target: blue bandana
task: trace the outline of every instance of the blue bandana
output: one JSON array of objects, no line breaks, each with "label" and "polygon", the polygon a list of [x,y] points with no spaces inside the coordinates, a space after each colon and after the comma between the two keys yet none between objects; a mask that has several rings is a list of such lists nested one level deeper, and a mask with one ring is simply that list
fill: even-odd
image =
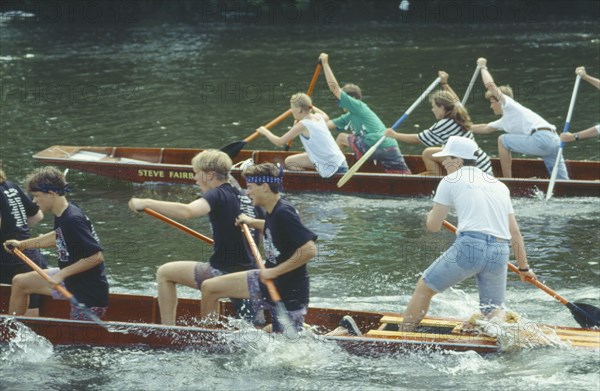
[{"label": "blue bandana", "polygon": [[37,191],[45,193],[54,192],[60,195],[65,195],[63,194],[67,192],[70,193],[71,191],[70,186],[67,182],[63,188],[61,188],[57,186],[46,184],[42,184],[35,188],[31,189],[31,191]]},{"label": "blue bandana", "polygon": [[274,183],[279,184],[279,191],[283,191],[283,166],[278,164],[279,171],[279,175],[278,177],[263,175],[249,175],[244,177],[246,182],[246,183],[250,183],[261,184],[266,183],[270,184]]}]

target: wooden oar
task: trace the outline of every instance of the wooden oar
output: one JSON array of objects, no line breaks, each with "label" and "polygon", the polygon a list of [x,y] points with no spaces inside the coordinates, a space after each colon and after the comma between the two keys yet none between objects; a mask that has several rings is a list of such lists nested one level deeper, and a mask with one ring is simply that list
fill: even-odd
[{"label": "wooden oar", "polygon": [[153,210],[148,208],[144,208],[144,212],[175,227],[209,244],[213,244],[214,243],[213,239],[201,234],[198,232],[163,215]]},{"label": "wooden oar", "polygon": [[[337,183],[338,188],[343,186],[374,153],[384,140],[385,140],[386,136],[382,136],[347,172]],[[409,108],[391,127],[395,130],[408,116],[427,96],[437,85],[440,81],[439,77],[434,80],[434,81]]]},{"label": "wooden oar", "polygon": [[[298,335],[294,323],[290,317],[278,291],[273,281],[269,280],[263,281],[267,288],[270,296],[275,305],[275,310],[279,321],[283,329],[284,335],[292,338]],[[242,224],[242,229],[248,243],[254,256],[257,265],[260,270],[264,270],[266,269],[259,251],[248,227],[246,224]]]},{"label": "wooden oar", "polygon": [[[321,71],[322,67],[322,65],[320,61],[319,62],[316,67],[312,78],[308,88],[307,93],[308,96],[312,96],[313,91]],[[285,151],[289,151],[290,148],[292,144],[293,140],[288,141],[288,142],[285,147]]]},{"label": "wooden oar", "polygon": [[[562,155],[562,151],[564,147],[564,142],[561,140],[560,145],[552,172],[546,195],[546,200],[549,200],[552,196],[553,190],[557,177],[559,163]],[[567,116],[563,131],[563,133],[568,132],[570,125],[571,117],[576,99],[577,92],[579,87],[581,76],[577,74]]]},{"label": "wooden oar", "polygon": [[[554,291],[538,280],[527,279],[527,281],[539,288],[557,300],[568,308],[571,312],[576,322],[583,328],[600,327],[600,308],[584,303],[572,303]],[[456,233],[456,227],[447,221],[443,221],[443,226],[453,233]],[[509,262],[508,265],[509,269],[518,274],[520,274],[518,268],[513,264]]]},{"label": "wooden oar", "polygon": [[[58,284],[53,286],[53,288],[69,300],[73,306],[78,308],[84,312],[88,318],[97,324],[105,328],[107,328],[106,324],[94,313],[86,306],[78,301],[75,296],[60,284]],[[11,247],[11,251],[36,272],[43,278],[50,283],[53,283],[49,275],[28,257],[22,251],[15,247]]]}]

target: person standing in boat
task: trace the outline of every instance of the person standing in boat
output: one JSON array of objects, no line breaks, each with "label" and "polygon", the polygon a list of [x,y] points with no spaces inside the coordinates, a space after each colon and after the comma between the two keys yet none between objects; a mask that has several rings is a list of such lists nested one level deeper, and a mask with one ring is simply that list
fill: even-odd
[{"label": "person standing in boat", "polygon": [[[471,131],[476,134],[486,134],[501,130],[507,132],[498,138],[498,148],[503,177],[512,178],[512,164],[511,151],[542,157],[549,174],[552,172],[560,146],[560,139],[556,132],[556,127],[531,110],[525,107],[513,99],[513,91],[509,85],[497,87],[486,65],[488,61],[484,58],[479,58],[476,63],[481,69],[482,80],[486,89],[485,98],[490,101],[490,107],[495,115],[502,116],[499,120],[486,124],[476,124],[471,126]],[[561,154],[556,178],[565,180],[569,178],[564,160]]]},{"label": "person standing in boat", "polygon": [[[0,244],[12,239],[21,240],[30,238],[31,234],[29,228],[43,219],[43,213],[40,209],[20,187],[7,179],[0,160]],[[15,275],[32,271],[30,267],[14,255],[2,248],[0,250],[0,284],[12,284],[12,280]],[[39,266],[43,269],[47,268],[47,261],[38,248],[26,250],[25,254]],[[39,295],[31,295],[26,316],[37,316],[39,312]]]},{"label": "person standing in boat", "polygon": [[[474,136],[469,130],[472,124],[470,117],[467,111],[462,105],[458,97],[448,83],[449,74],[440,70],[438,74],[441,80],[442,90],[438,91],[431,95],[429,99],[432,107],[432,111],[437,121],[432,127],[417,134],[409,134],[399,133],[390,128],[386,129],[385,135],[394,138],[400,142],[411,144],[423,144],[428,147],[423,151],[422,156],[428,175],[443,175],[442,163],[444,158],[432,156],[443,149],[439,145],[445,144],[450,136],[461,136],[474,140]],[[485,152],[481,151],[477,159],[477,165],[484,173],[493,174],[491,161]]]},{"label": "person standing in boat", "polygon": [[[600,124],[594,126],[584,130],[574,133],[569,132],[565,132],[561,133],[560,137],[561,141],[566,142],[571,142],[600,136]],[[600,89],[600,80],[591,76],[586,73],[585,67],[581,66],[576,69],[575,73],[580,76],[584,80],[596,87],[598,89]]]},{"label": "person standing in boat", "polygon": [[[195,175],[195,181],[203,193],[202,197],[187,204],[150,199],[132,198],[129,202],[129,208],[136,212],[149,208],[174,219],[185,219],[208,216],[211,224],[214,242],[214,251],[207,262],[189,261],[180,261],[170,262],[160,266],[157,273],[158,299],[162,323],[168,325],[176,325],[177,295],[176,284],[180,284],[193,288],[200,289],[205,280],[229,273],[254,269],[255,263],[250,248],[246,242],[240,229],[234,223],[240,212],[256,218],[256,211],[248,197],[230,183],[229,177],[232,164],[231,158],[223,152],[216,150],[206,150],[196,155],[191,162]],[[238,300],[233,300],[233,304],[240,316],[250,321],[254,321],[254,314],[249,304]]]},{"label": "person standing in boat", "polygon": [[[349,131],[338,134],[336,141],[340,148],[351,148],[358,160],[384,135],[386,127],[380,119],[362,99],[361,89],[356,84],[347,84],[341,89],[328,62],[328,54],[322,53],[319,58],[322,64],[325,76],[330,90],[338,100],[338,104],[346,113],[337,118],[327,121],[328,128]],[[373,154],[373,159],[381,164],[385,172],[389,173],[412,174],[402,155],[396,140],[387,137]]]},{"label": "person standing in boat", "polygon": [[455,209],[458,216],[458,225],[456,241],[425,272],[418,282],[414,293],[404,313],[403,331],[412,331],[427,314],[432,297],[470,277],[475,277],[477,282],[481,312],[488,317],[504,318],[503,304],[505,299],[507,271],[511,242],[520,273],[520,280],[535,279],[535,275],[529,267],[523,239],[513,209],[508,188],[494,177],[486,175],[476,165],[479,148],[474,141],[465,137],[451,136],[442,151],[433,156],[445,158],[443,164],[448,173],[440,182],[435,193],[433,207],[427,216],[426,227],[431,232],[439,232],[451,206]]},{"label": "person standing in boat", "polygon": [[[4,248],[10,252],[12,246],[24,251],[36,248],[57,247],[58,267],[45,270],[52,282],[48,282],[35,271],[16,275],[13,280],[8,314],[23,315],[27,308],[30,295],[39,294],[51,296],[56,299],[67,299],[53,288],[57,285],[61,284],[76,297],[79,302],[83,304],[98,317],[105,316],[109,303],[109,286],[106,275],[103,248],[91,222],[81,209],[75,204],[67,200],[66,195],[70,190],[62,172],[54,167],[43,167],[35,171],[26,178],[27,190],[34,196],[33,200],[39,207],[42,212],[51,212],[54,216],[54,230],[41,236],[22,240],[12,239],[4,242]],[[71,304],[70,319],[89,320],[86,312]]]},{"label": "person standing in boat", "polygon": [[285,168],[291,170],[297,170],[316,169],[321,177],[328,178],[337,173],[344,173],[349,169],[344,155],[330,133],[326,123],[329,119],[326,113],[314,106],[310,97],[302,92],[291,96],[290,103],[291,108],[296,124],[286,133],[280,137],[276,136],[267,128],[263,126],[256,130],[263,135],[276,146],[283,146],[296,137],[300,138],[306,152],[290,156],[285,159]]},{"label": "person standing in boat", "polygon": [[309,277],[306,264],[316,256],[316,245],[317,235],[303,225],[295,208],[287,201],[281,198],[279,192],[284,174],[271,162],[247,167],[243,174],[247,184],[247,192],[254,205],[264,208],[266,212],[265,220],[242,214],[238,217],[237,224],[244,224],[264,232],[265,270],[254,270],[230,274],[207,280],[202,285],[202,317],[208,322],[217,321],[218,299],[226,297],[233,297],[252,300],[255,310],[270,309],[273,322],[272,332],[282,332],[282,324],[269,297],[267,289],[262,280],[272,280],[278,290],[290,318],[298,331],[302,328],[309,301]]}]

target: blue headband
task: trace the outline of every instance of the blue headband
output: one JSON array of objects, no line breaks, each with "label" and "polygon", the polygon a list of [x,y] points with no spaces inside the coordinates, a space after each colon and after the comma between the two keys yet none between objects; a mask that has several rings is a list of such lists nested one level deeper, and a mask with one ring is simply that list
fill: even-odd
[{"label": "blue headband", "polygon": [[70,193],[71,191],[70,186],[67,182],[63,188],[56,186],[48,184],[42,184],[38,186],[35,188],[31,189],[31,191],[37,191],[45,193],[54,192],[60,195],[64,195],[65,192]]},{"label": "blue headband", "polygon": [[283,166],[278,164],[279,172],[279,176],[275,177],[274,176],[260,175],[249,175],[244,177],[246,182],[247,183],[264,184],[262,183],[274,184],[272,183],[279,184],[279,191],[283,191]]}]

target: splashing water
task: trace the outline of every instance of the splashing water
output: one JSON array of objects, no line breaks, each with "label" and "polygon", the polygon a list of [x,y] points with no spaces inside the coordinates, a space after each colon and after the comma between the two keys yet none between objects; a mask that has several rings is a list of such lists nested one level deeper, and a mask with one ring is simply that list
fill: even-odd
[{"label": "splashing water", "polygon": [[53,355],[53,345],[45,338],[38,335],[25,325],[12,318],[7,318],[0,321],[3,323],[3,327],[9,335],[6,337],[10,338],[7,348],[0,357],[0,361],[31,363],[43,362]]},{"label": "splashing water", "polygon": [[504,322],[496,318],[489,320],[476,320],[475,323],[482,333],[488,336],[497,338],[501,351],[507,352],[514,351],[526,348],[532,348],[545,346],[564,347],[568,346],[557,336],[555,331],[550,328],[531,321],[518,319],[514,322]]}]

